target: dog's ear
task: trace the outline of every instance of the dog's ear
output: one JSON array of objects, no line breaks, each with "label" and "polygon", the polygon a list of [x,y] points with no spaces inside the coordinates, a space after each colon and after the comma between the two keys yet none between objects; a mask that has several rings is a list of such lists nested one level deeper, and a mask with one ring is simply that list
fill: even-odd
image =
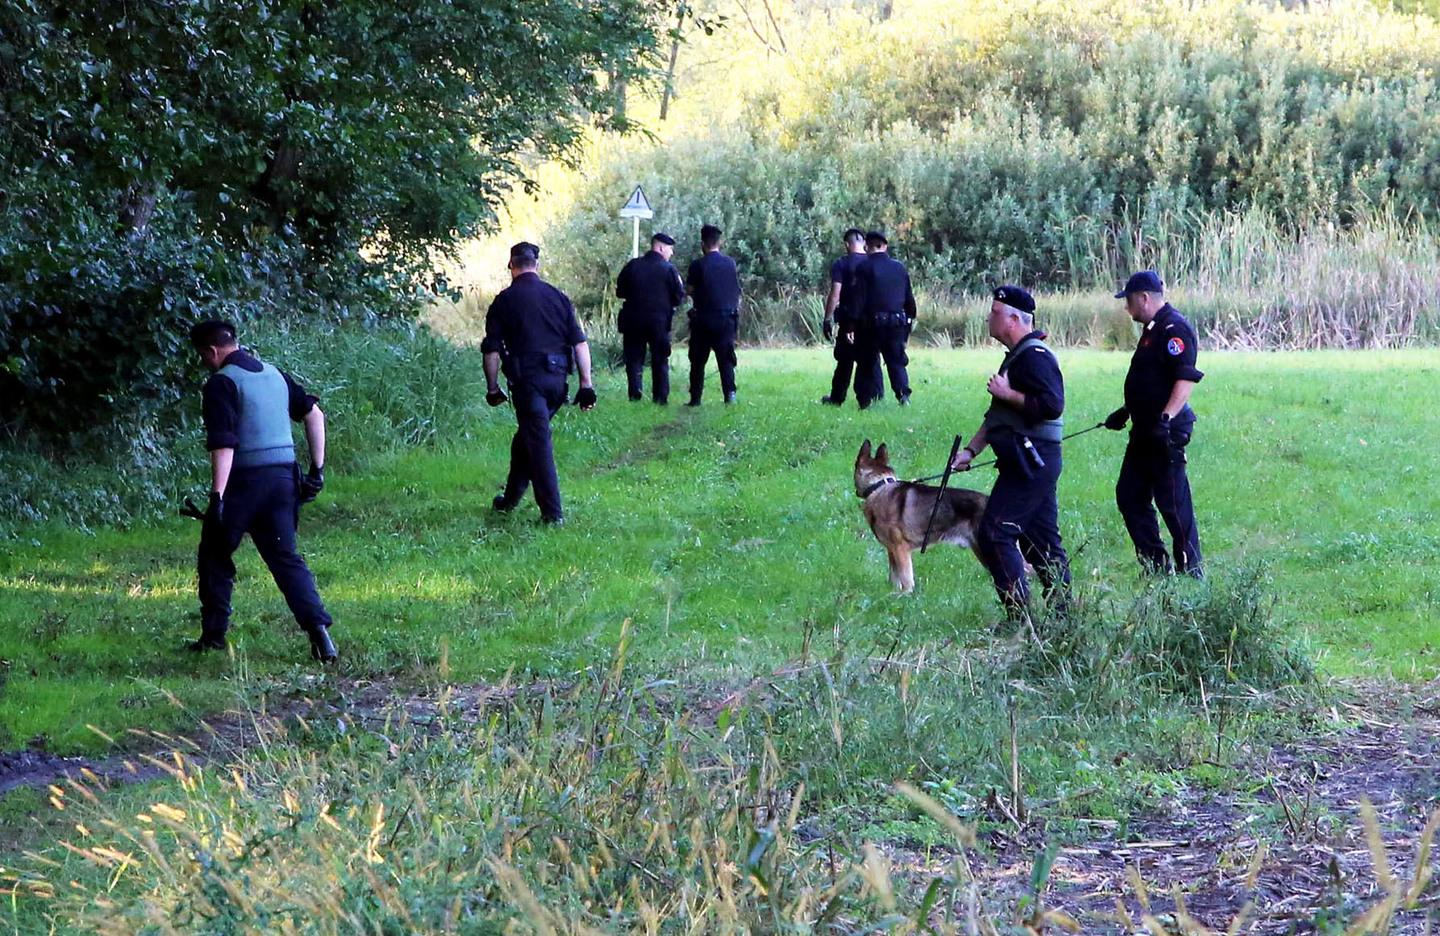
[{"label": "dog's ear", "polygon": [[875,460],[883,464],[888,464],[888,450],[885,443],[881,443],[875,453]]},{"label": "dog's ear", "polygon": [[857,461],[870,458],[871,456],[871,442],[868,438],[863,441],[857,456]]}]

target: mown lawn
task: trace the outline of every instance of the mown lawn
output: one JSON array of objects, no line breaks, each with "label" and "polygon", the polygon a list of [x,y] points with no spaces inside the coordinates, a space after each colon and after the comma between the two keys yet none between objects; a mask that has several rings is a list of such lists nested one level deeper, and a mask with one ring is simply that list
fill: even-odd
[{"label": "mown lawn", "polygon": [[[984,380],[1000,357],[994,352],[920,350],[913,355],[914,406],[834,410],[815,404],[828,381],[829,354],[805,351],[743,351],[740,405],[722,408],[712,373],[707,404],[699,410],[626,403],[621,374],[601,375],[601,406],[589,414],[566,409],[556,421],[557,452],[569,523],[558,531],[540,527],[532,502],[505,518],[487,509],[503,477],[513,420],[508,409],[489,411],[465,438],[409,453],[362,477],[333,462],[323,499],[306,509],[301,539],[333,614],[346,673],[363,676],[490,678],[510,669],[553,677],[609,656],[625,618],[634,621],[631,665],[661,673],[677,670],[721,678],[770,666],[798,653],[807,631],[855,642],[974,637],[998,616],[988,581],[968,553],[945,548],[917,560],[918,593],[908,599],[890,596],[882,551],[864,528],[849,476],[862,439],[889,442],[897,468],[907,477],[939,471],[954,433],[972,431],[984,406]],[[1307,634],[1323,672],[1429,678],[1440,669],[1437,583],[1440,579],[1439,417],[1431,406],[1440,351],[1388,353],[1205,354],[1191,467],[1203,544],[1216,569],[1258,556],[1270,561],[1278,607]],[[239,672],[287,678],[309,665],[305,644],[251,546],[242,547],[233,639],[238,659],[194,658],[177,650],[197,630],[192,568],[198,525],[178,518],[160,526],[85,534],[47,526],[0,549],[0,750],[42,740],[54,751],[101,747],[87,723],[113,734],[135,724],[164,729],[187,718],[165,696],[201,711],[227,703]],[[1062,526],[1077,577],[1122,584],[1137,573],[1111,494],[1124,437],[1101,431],[1070,442],[1061,489]],[[1092,425],[1118,404],[1127,354],[1066,351],[1070,429]],[[979,472],[960,483],[985,488],[992,475]],[[675,398],[683,399],[683,351]]]}]

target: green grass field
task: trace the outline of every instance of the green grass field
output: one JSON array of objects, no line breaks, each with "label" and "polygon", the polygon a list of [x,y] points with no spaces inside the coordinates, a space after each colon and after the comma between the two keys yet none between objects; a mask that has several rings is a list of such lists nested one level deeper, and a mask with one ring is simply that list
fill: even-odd
[{"label": "green grass field", "polygon": [[[711,373],[710,397],[700,410],[626,403],[621,374],[600,375],[601,405],[591,414],[565,409],[554,425],[568,525],[542,529],[532,502],[502,518],[487,509],[503,478],[513,420],[509,409],[489,410],[465,437],[405,454],[360,477],[333,461],[323,499],[305,510],[301,541],[334,616],[345,673],[411,679],[483,680],[510,671],[561,677],[610,654],[625,619],[633,620],[632,668],[727,681],[798,655],[806,630],[861,646],[903,633],[916,642],[984,633],[999,613],[986,578],[969,554],[946,547],[917,560],[917,594],[891,596],[882,551],[864,527],[849,475],[861,440],[887,441],[898,470],[908,477],[939,471],[953,435],[974,429],[985,403],[984,381],[1001,356],[996,352],[920,350],[913,355],[914,406],[834,410],[815,404],[828,382],[829,354],[804,351],[742,351],[739,406],[722,407]],[[1280,613],[1307,634],[1322,672],[1428,678],[1440,670],[1440,570],[1439,417],[1430,404],[1440,351],[1203,355],[1191,469],[1203,544],[1215,570],[1258,557],[1269,561]],[[311,665],[282,600],[248,542],[241,550],[233,636],[238,659],[182,655],[178,648],[197,631],[192,562],[199,526],[179,518],[159,526],[84,534],[46,526],[0,548],[0,750],[40,741],[56,752],[99,748],[88,723],[112,735],[134,724],[164,729],[188,718],[165,695],[201,712],[230,702],[240,675],[287,679]],[[1067,445],[1060,518],[1077,577],[1120,588],[1136,578],[1135,562],[1113,503],[1113,482],[1125,440],[1120,434],[1094,432]],[[1069,428],[1097,422],[1117,404],[1128,357],[1120,353],[1066,351]],[[985,489],[992,476],[981,470],[959,483]],[[678,387],[688,364],[676,355]]]}]

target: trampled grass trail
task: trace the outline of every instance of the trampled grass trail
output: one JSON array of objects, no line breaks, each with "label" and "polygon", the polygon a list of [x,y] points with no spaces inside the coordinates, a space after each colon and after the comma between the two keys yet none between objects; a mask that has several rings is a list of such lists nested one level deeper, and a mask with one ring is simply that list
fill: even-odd
[{"label": "trampled grass trail", "polygon": [[[808,630],[855,645],[975,637],[999,614],[987,579],[968,552],[942,547],[917,560],[918,592],[908,599],[890,595],[882,550],[864,528],[849,475],[860,441],[889,442],[897,469],[907,477],[939,471],[954,433],[974,430],[985,404],[984,381],[1001,356],[996,352],[926,350],[913,352],[914,405],[903,410],[888,401],[867,412],[819,406],[832,362],[824,350],[741,351],[740,404],[722,407],[713,372],[702,409],[627,402],[618,372],[599,375],[600,408],[588,414],[566,408],[554,424],[568,523],[558,531],[540,527],[532,501],[504,518],[487,509],[503,478],[514,419],[508,409],[489,410],[464,438],[409,453],[362,477],[332,461],[325,493],[302,520],[302,544],[334,616],[345,669],[350,675],[427,679],[445,662],[450,680],[492,679],[510,669],[553,677],[608,658],[625,618],[634,621],[630,666],[720,679],[770,666],[798,653]],[[1260,557],[1269,561],[1280,611],[1309,634],[1323,672],[1429,678],[1440,669],[1440,493],[1440,416],[1432,407],[1440,351],[1202,355],[1191,471],[1203,544],[1213,569]],[[50,526],[0,549],[0,750],[43,738],[54,751],[100,746],[87,723],[114,735],[133,725],[162,728],[184,719],[165,693],[201,712],[228,702],[237,670],[284,678],[310,666],[304,641],[249,543],[240,552],[233,636],[238,659],[193,658],[178,649],[197,630],[192,568],[198,526],[179,518],[159,526],[87,535]],[[1120,586],[1137,575],[1112,497],[1124,436],[1101,431],[1066,444],[1060,523],[1079,578]],[[1070,430],[1095,423],[1118,404],[1127,354],[1063,350]],[[676,400],[684,400],[684,351],[675,356]],[[979,471],[955,483],[986,489],[993,475]]]}]

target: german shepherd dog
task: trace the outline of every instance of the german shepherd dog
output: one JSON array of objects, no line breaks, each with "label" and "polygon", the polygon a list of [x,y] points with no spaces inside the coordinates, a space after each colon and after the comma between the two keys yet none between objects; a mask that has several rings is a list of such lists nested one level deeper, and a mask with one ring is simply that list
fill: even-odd
[{"label": "german shepherd dog", "polygon": [[883,443],[872,453],[870,440],[866,439],[859,450],[855,464],[854,479],[856,494],[863,500],[863,511],[871,530],[888,554],[891,583],[898,592],[909,593],[915,586],[912,553],[920,548],[938,495],[940,502],[930,534],[930,544],[945,543],[971,548],[984,566],[976,541],[976,533],[988,500],[985,494],[973,490],[948,488],[941,494],[939,487],[898,480],[888,461],[888,449]]}]

